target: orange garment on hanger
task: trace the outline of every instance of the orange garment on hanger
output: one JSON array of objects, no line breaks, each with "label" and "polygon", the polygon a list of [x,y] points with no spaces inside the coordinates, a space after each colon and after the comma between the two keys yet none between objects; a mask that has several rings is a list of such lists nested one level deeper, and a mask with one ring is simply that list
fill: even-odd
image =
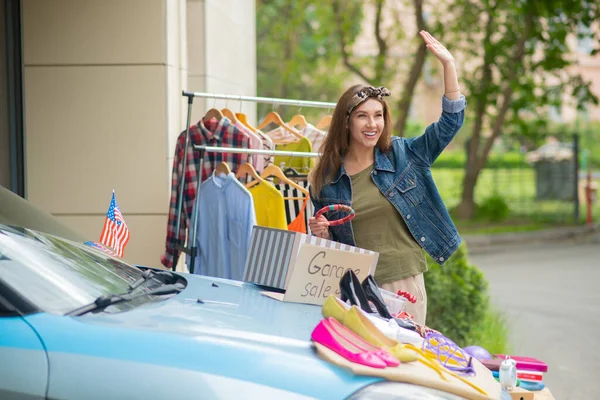
[{"label": "orange garment on hanger", "polygon": [[297,232],[307,234],[307,230],[305,216],[305,211],[309,198],[307,197],[304,201],[302,206],[298,214],[294,220],[288,225],[288,230]]}]

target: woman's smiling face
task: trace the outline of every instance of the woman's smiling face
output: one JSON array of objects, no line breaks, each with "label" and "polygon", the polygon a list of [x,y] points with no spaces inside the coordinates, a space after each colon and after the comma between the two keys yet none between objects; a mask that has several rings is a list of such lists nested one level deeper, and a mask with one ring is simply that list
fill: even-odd
[{"label": "woman's smiling face", "polygon": [[363,148],[371,150],[376,146],[385,126],[383,104],[379,101],[375,99],[369,99],[354,109],[351,114],[349,119],[350,141],[350,147]]}]

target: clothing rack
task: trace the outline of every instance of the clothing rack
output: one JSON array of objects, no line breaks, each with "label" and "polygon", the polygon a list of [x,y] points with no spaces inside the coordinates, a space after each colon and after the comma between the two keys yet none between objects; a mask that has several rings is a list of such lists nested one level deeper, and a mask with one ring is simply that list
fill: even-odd
[{"label": "clothing rack", "polygon": [[[333,109],[336,105],[336,103],[261,97],[218,94],[211,93],[182,91],[182,96],[188,98],[188,106],[186,122],[186,130],[185,149],[189,149],[191,116],[193,101],[195,97],[204,98],[220,99],[242,101],[280,105],[304,107],[325,108]],[[278,156],[318,158],[318,153],[295,152],[289,151],[267,150],[235,148],[225,148],[219,147],[194,145],[194,149],[200,150],[200,166],[202,166],[205,152],[230,153],[257,154]],[[196,244],[196,228],[198,213],[194,213],[194,220],[191,229],[191,235],[188,232],[188,238],[191,236],[190,248],[179,242],[175,243],[175,252],[172,264],[172,270],[175,270],[179,256],[178,250],[187,254],[190,256],[190,273],[193,273],[194,263],[197,252]],[[181,214],[183,206],[183,199],[185,176],[185,171],[184,169],[183,181],[180,185],[177,212],[176,235],[179,235],[181,223]],[[197,174],[197,186],[196,199],[199,197],[200,191],[202,171]],[[183,161],[183,166],[187,165],[187,150],[184,150]],[[187,231],[190,232],[190,226]]]},{"label": "clothing rack", "polygon": [[[205,152],[226,153],[259,154],[266,155],[293,156],[309,158],[314,158],[319,156],[319,153],[298,152],[286,151],[250,149],[240,148],[210,147],[210,146],[193,145],[194,149],[200,151],[199,163],[203,166],[204,156]],[[198,212],[193,213],[193,219],[192,226],[187,229],[192,234],[187,236],[191,237],[191,245],[187,252],[182,249],[185,253],[190,255],[190,273],[193,273],[195,257],[197,252],[195,245],[197,237],[197,232],[196,228],[198,220]],[[198,181],[196,195],[196,199],[198,199],[200,195],[201,183],[201,170],[197,177]]]}]

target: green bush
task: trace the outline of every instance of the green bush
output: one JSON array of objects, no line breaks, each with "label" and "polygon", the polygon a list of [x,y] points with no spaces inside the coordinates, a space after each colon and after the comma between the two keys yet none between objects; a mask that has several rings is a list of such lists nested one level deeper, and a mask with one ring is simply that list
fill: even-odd
[{"label": "green bush", "polygon": [[466,153],[463,151],[450,151],[446,150],[440,154],[440,155],[436,160],[432,166],[437,169],[442,168],[456,169],[460,169],[464,168],[466,161]]},{"label": "green bush", "polygon": [[482,340],[478,332],[482,332],[481,324],[484,323],[489,307],[488,285],[483,273],[480,269],[468,262],[466,247],[464,243],[451,258],[441,267],[428,257],[428,272],[424,273],[428,301],[426,325],[439,331],[462,347],[473,344],[472,340]]},{"label": "green bush", "polygon": [[409,119],[406,124],[404,134],[405,137],[409,138],[418,136],[423,134],[425,130],[426,126],[418,121],[412,120]]},{"label": "green bush", "polygon": [[[527,168],[531,168],[531,166],[527,163],[523,154],[514,151],[501,154],[491,154],[488,159],[485,168],[502,168],[506,169]],[[433,165],[436,168],[440,168],[463,169],[466,163],[466,151],[453,150],[455,151],[444,151],[435,162]]]},{"label": "green bush", "polygon": [[506,220],[510,214],[510,210],[508,205],[504,198],[498,194],[495,194],[485,199],[478,207],[477,210],[477,218],[487,220],[493,222],[500,222]]},{"label": "green bush", "polygon": [[467,345],[477,345],[483,347],[492,354],[511,354],[513,351],[508,339],[509,338],[508,323],[506,316],[501,311],[494,307],[489,307],[486,311],[484,319],[471,330],[470,337],[466,339]]}]

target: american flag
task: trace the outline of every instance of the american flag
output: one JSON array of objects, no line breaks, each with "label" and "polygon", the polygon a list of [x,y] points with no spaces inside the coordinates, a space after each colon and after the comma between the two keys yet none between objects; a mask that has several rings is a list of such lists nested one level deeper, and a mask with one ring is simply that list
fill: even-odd
[{"label": "american flag", "polygon": [[84,242],[84,244],[99,250],[112,256],[115,257],[118,255],[111,250],[111,249],[104,245],[98,242],[92,241],[86,241],[88,242]]},{"label": "american flag", "polygon": [[117,204],[114,191],[113,191],[110,205],[106,217],[103,229],[100,238],[100,243],[113,249],[116,254],[120,257],[123,257],[124,249],[128,242],[130,237],[129,230],[125,221]]}]

